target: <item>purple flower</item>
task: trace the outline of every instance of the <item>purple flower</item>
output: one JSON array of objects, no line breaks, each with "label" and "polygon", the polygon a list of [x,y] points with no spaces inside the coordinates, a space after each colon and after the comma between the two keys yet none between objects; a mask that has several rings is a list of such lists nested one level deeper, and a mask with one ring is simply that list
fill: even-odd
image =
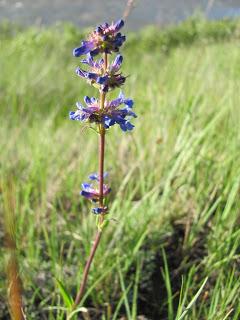
[{"label": "purple flower", "polygon": [[[92,184],[86,183],[82,183],[82,191],[81,189],[80,195],[84,196],[86,198],[94,202],[100,201],[99,200],[99,191],[98,187],[96,187]],[[112,190],[107,186],[109,185],[103,184],[103,197],[104,197]]]},{"label": "purple flower", "polygon": [[[101,109],[98,100],[94,98],[85,97],[85,101],[86,107],[82,106],[78,101],[77,106],[78,110],[70,112],[69,116],[71,120],[84,121],[99,123],[102,123],[106,129],[116,124],[118,124],[123,131],[130,131],[134,128],[133,124],[129,120],[132,118],[137,118],[136,114],[132,111],[133,105],[133,100],[124,97],[124,95],[120,92],[118,98],[111,101],[105,101],[104,109]],[[97,178],[92,178],[92,180],[97,180]]]},{"label": "purple flower", "polygon": [[73,55],[77,57],[82,56],[80,55],[84,55],[91,51],[94,47],[94,43],[90,41],[82,41],[82,46],[74,49],[73,51]]},{"label": "purple flower", "polygon": [[118,52],[120,47],[126,39],[124,35],[118,32],[124,25],[124,20],[118,20],[117,22],[110,25],[107,23],[97,26],[95,30],[91,33],[86,41],[82,41],[81,46],[73,50],[73,55],[76,57],[89,53],[93,56],[103,52],[107,53]]},{"label": "purple flower", "polygon": [[[89,179],[95,181],[93,180],[99,181],[99,174],[97,173],[93,173],[89,175]],[[108,172],[105,172],[103,176],[104,180],[108,175]]]},{"label": "purple flower", "polygon": [[[82,189],[80,193],[81,195],[90,200],[93,202],[98,202],[99,200],[99,183],[98,185],[99,180],[99,176],[97,173],[93,173],[89,175],[89,179],[95,182],[91,183],[83,183],[82,185]],[[111,190],[108,186],[107,184],[103,184],[103,197],[105,197]],[[109,174],[105,172],[104,174],[104,178]],[[106,209],[104,208],[100,208],[104,210]],[[98,209],[96,208],[95,208],[96,210]]]},{"label": "purple flower", "polygon": [[76,111],[71,111],[69,114],[70,120],[85,121],[100,123],[101,122],[101,118],[99,118],[99,111],[100,109],[98,101],[94,98],[90,98],[87,96],[85,96],[84,99],[86,106],[87,107],[85,107],[81,104],[78,102],[76,103],[77,109]]},{"label": "purple flower", "polygon": [[96,207],[92,209],[92,212],[97,215],[99,214],[106,213],[108,209],[107,207],[102,207],[104,208],[100,207]]},{"label": "purple flower", "polygon": [[122,56],[119,54],[118,54],[113,62],[110,67],[110,73],[114,74],[114,73],[118,72],[120,68],[123,61],[123,56]]},{"label": "purple flower", "polygon": [[102,91],[106,92],[120,86],[124,84],[126,77],[122,76],[122,74],[118,72],[120,69],[123,59],[123,57],[119,54],[105,72],[104,69],[104,62],[103,58],[98,61],[94,61],[91,55],[88,54],[86,59],[82,60],[81,63],[88,65],[89,69],[88,71],[84,70],[79,67],[76,70],[77,75],[83,78],[87,79],[88,82],[93,85],[99,87]]},{"label": "purple flower", "polygon": [[[123,131],[131,131],[134,127],[134,125],[128,120],[131,118],[137,118],[136,114],[132,111],[133,104],[133,100],[129,99],[126,99],[122,93],[121,91],[117,99],[113,100],[109,103],[107,105],[105,109],[105,112],[103,120],[104,125],[107,129],[112,126],[116,124],[118,124]],[[126,105],[125,106],[124,108],[118,108],[122,105]]]}]

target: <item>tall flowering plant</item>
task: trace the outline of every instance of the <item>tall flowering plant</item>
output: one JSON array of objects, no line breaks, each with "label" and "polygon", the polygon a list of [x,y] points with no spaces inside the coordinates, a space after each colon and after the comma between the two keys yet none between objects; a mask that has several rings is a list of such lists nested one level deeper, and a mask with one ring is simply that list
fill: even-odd
[{"label": "tall flowering plant", "polygon": [[[99,137],[99,166],[98,173],[92,173],[89,177],[90,182],[83,183],[80,194],[94,204],[92,211],[96,216],[98,229],[95,240],[85,267],[81,285],[75,300],[74,308],[80,303],[84,293],[89,272],[90,267],[101,238],[104,225],[106,221],[105,217],[108,212],[108,208],[104,202],[111,190],[109,186],[104,182],[107,175],[104,171],[105,139],[106,134],[110,127],[117,125],[125,132],[133,130],[134,125],[129,121],[137,116],[133,111],[133,100],[125,97],[121,90],[119,94],[114,100],[109,100],[107,96],[109,91],[120,88],[124,85],[126,78],[120,71],[123,60],[123,56],[119,53],[119,49],[127,38],[119,32],[124,25],[124,21],[120,20],[115,23],[110,24],[106,23],[100,25],[88,36],[87,40],[82,41],[81,45],[73,50],[73,56],[78,57],[85,56],[80,60],[81,66],[76,69],[76,74],[87,81],[91,85],[98,89],[99,93],[99,98],[84,96],[84,104],[76,102],[77,109],[69,114],[70,119],[73,120],[88,123],[94,125]],[[95,58],[99,55],[101,55],[100,59]]]}]

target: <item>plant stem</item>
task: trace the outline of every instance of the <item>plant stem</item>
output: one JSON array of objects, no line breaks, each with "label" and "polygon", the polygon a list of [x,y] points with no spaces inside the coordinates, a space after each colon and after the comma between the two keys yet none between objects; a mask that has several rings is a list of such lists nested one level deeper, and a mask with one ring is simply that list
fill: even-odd
[{"label": "plant stem", "polygon": [[[101,125],[100,123],[99,130],[100,135],[99,140],[99,207],[103,208],[104,206],[103,186],[104,182],[104,163],[105,143],[105,129],[102,123]],[[100,91],[100,109],[103,110],[104,108],[106,93],[102,91]],[[106,73],[108,66],[108,58],[107,53],[104,53],[103,57],[104,61],[104,73]],[[100,216],[99,222],[101,226],[104,221],[104,211]]]},{"label": "plant stem", "polygon": [[[99,207],[103,208],[104,206],[103,188],[104,180],[104,160],[105,142],[105,129],[101,123],[100,128],[99,147]],[[99,221],[100,225],[103,223],[104,219],[104,213],[101,213]],[[106,98],[102,99],[105,100],[105,99]]]},{"label": "plant stem", "polygon": [[[87,281],[90,268],[101,238],[102,232],[101,228],[99,228],[94,241],[90,254],[84,269],[83,275],[83,279],[81,285],[74,302],[73,310],[78,306],[82,299],[84,293]],[[99,126],[99,207],[103,208],[104,206],[103,186],[104,182],[104,164],[105,142],[105,128],[101,123]],[[104,109],[105,100],[106,96],[106,92],[100,91],[100,109]],[[108,65],[107,53],[104,53],[104,72],[106,72]],[[100,227],[104,221],[104,212],[100,216],[99,223]]]},{"label": "plant stem", "polygon": [[94,257],[96,251],[100,240],[101,238],[102,232],[100,231],[98,231],[92,248],[88,259],[86,265],[84,269],[83,278],[81,285],[74,302],[73,309],[74,310],[81,301],[82,298],[85,290],[86,285],[90,267],[91,267],[92,261]]}]

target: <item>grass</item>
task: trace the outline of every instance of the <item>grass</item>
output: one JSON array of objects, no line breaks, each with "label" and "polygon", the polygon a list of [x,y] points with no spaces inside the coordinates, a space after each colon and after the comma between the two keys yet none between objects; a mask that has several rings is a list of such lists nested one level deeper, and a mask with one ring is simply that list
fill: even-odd
[{"label": "grass", "polygon": [[[181,319],[182,314],[189,320],[207,320],[240,319],[239,249],[240,239],[239,222],[240,144],[239,119],[240,56],[237,39],[239,21],[233,22],[221,22],[222,30],[227,30],[222,38],[213,36],[221,23],[200,23],[201,28],[192,28],[193,22],[156,34],[152,29],[130,37],[129,43],[123,51],[125,55],[124,73],[130,75],[125,90],[126,95],[134,98],[138,117],[133,134],[123,134],[115,127],[107,136],[106,167],[110,174],[112,188],[110,220],[95,258],[82,308],[81,317],[85,319],[135,319],[142,314],[150,319]],[[33,28],[19,32],[6,31],[1,38],[0,62],[1,66],[0,81],[0,147],[1,153],[0,176],[0,208],[15,224],[19,266],[24,289],[24,301],[28,319],[65,319],[63,291],[74,297],[82,272],[96,229],[94,218],[86,201],[79,197],[80,183],[97,168],[97,137],[93,131],[87,131],[77,123],[68,120],[68,113],[85,94],[96,94],[73,74],[78,61],[71,56],[71,50],[81,39],[80,31],[66,25],[61,31],[57,28],[38,30]],[[1,319],[7,319],[5,269],[6,251],[2,248],[1,261]],[[194,29],[198,31],[191,41],[184,40]],[[201,292],[197,293],[206,277],[208,279]],[[179,33],[178,41],[170,38]],[[167,46],[163,44],[162,38],[167,39]]]}]

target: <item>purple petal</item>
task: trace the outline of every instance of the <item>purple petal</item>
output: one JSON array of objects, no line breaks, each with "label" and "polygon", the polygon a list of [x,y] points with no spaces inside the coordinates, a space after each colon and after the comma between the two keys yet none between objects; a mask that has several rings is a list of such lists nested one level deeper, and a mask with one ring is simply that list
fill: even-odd
[{"label": "purple petal", "polygon": [[123,60],[123,56],[121,55],[117,55],[113,63],[112,62],[111,71],[113,72],[117,72],[120,68]]},{"label": "purple petal", "polygon": [[77,102],[76,105],[79,110],[82,110],[83,108],[82,104],[79,102]]},{"label": "purple petal", "polygon": [[98,182],[98,173],[93,173],[89,175],[89,179],[92,180],[97,180]]},{"label": "purple petal", "polygon": [[88,199],[92,199],[97,196],[92,193],[88,192],[87,192],[83,190],[80,192],[80,196],[81,195]]},{"label": "purple petal", "polygon": [[116,123],[113,119],[107,116],[105,116],[104,119],[104,124],[105,128],[108,128]]},{"label": "purple petal", "polygon": [[76,72],[77,75],[81,77],[86,78],[87,73],[83,70],[78,67],[75,72]]},{"label": "purple petal", "polygon": [[75,112],[71,111],[70,113],[69,111],[69,118],[72,120],[76,120]]},{"label": "purple petal", "polygon": [[94,65],[94,61],[90,53],[88,53],[87,56],[87,60],[89,65],[92,66]]},{"label": "purple petal", "polygon": [[86,116],[83,114],[78,112],[80,111],[78,110],[74,112],[72,110],[69,114],[69,118],[72,120],[81,121],[85,120]]},{"label": "purple petal", "polygon": [[117,108],[122,102],[122,99],[120,98],[118,98],[113,100],[109,103],[109,107],[111,108],[115,107],[113,108]]},{"label": "purple petal", "polygon": [[107,211],[107,207],[101,208],[103,207],[95,207],[97,208],[93,208],[92,211],[94,214],[98,214],[105,213]]},{"label": "purple petal", "polygon": [[91,100],[87,95],[86,97],[85,95],[84,100],[87,105],[91,104]]},{"label": "purple petal", "polygon": [[130,108],[132,108],[134,103],[132,99],[125,99],[124,102],[124,104],[128,106]]},{"label": "purple petal", "polygon": [[83,45],[79,47],[74,49],[73,51],[73,55],[76,57],[78,57],[82,55],[86,54],[91,51],[94,47],[94,43],[90,41],[83,41],[82,44]]},{"label": "purple petal", "polygon": [[96,73],[88,72],[86,76],[87,78],[93,80],[97,81],[98,77],[98,75]]},{"label": "purple petal", "polygon": [[95,56],[95,55],[99,54],[100,50],[101,49],[97,48],[95,49],[90,51],[91,56]]},{"label": "purple petal", "polygon": [[108,28],[109,26],[110,25],[106,22],[101,25],[103,28]]},{"label": "purple petal", "polygon": [[124,21],[121,19],[117,21],[114,25],[114,31],[117,32],[124,26]]},{"label": "purple petal", "polygon": [[89,118],[94,112],[98,111],[98,107],[91,107],[93,106],[87,108],[83,108],[83,112],[85,112],[87,118]]},{"label": "purple petal", "polygon": [[82,188],[84,191],[88,191],[88,192],[92,191],[92,185],[88,183],[82,183]]},{"label": "purple petal", "polygon": [[96,27],[95,31],[99,33],[102,32],[102,28],[100,24],[99,26]]},{"label": "purple petal", "polygon": [[[97,173],[93,173],[89,175],[89,179],[92,180],[100,181],[99,180],[99,174]],[[105,172],[103,176],[105,179],[108,175],[108,172]]]},{"label": "purple petal", "polygon": [[[131,131],[134,127],[135,126],[131,124],[131,123],[127,121],[128,122],[125,122],[124,126],[126,130],[123,131]],[[120,127],[122,128],[121,124]]]},{"label": "purple petal", "polygon": [[107,187],[109,186],[105,184],[103,186],[103,191],[104,195],[106,195],[111,192],[111,188]]},{"label": "purple petal", "polygon": [[108,76],[104,76],[102,77],[98,77],[96,80],[97,83],[100,84],[104,84],[108,78]]}]

